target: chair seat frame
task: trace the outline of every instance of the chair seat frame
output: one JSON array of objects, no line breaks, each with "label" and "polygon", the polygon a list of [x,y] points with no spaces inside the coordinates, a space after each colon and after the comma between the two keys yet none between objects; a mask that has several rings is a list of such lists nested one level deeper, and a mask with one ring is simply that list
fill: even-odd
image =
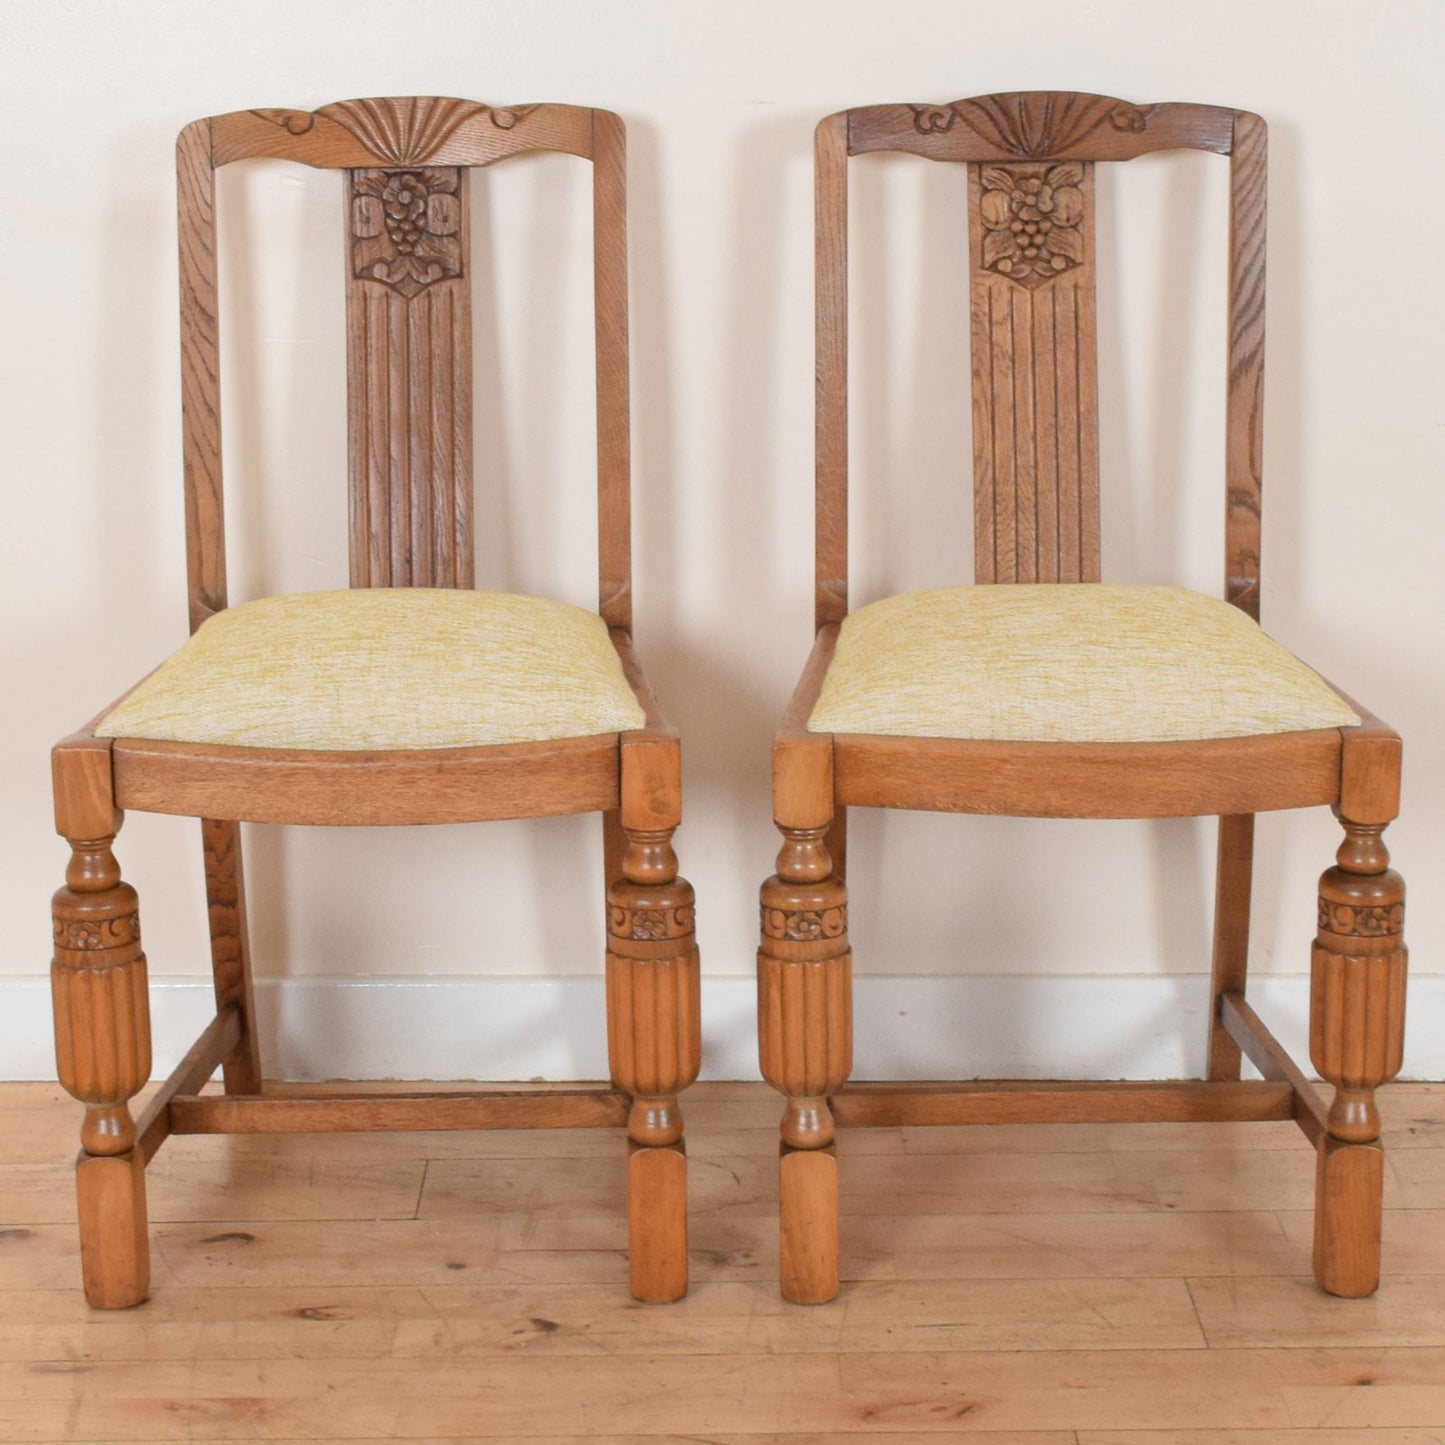
[{"label": "chair seat frame", "polygon": [[[1263,379],[1264,123],[1249,113],[1195,105],[1136,106],[1110,97],[1048,92],[981,97],[944,106],[873,106],[831,115],[817,127],[817,571],[815,643],[773,746],[773,818],[783,837],[775,874],[761,888],[762,936],[758,958],[760,1051],[764,1076],[785,1097],[780,1160],[780,1287],[788,1300],[821,1304],[839,1293],[837,1128],[1037,1122],[1294,1120],[1317,1151],[1314,1275],[1329,1293],[1364,1296],[1378,1285],[1383,1169],[1374,1090],[1398,1072],[1402,1059],[1406,952],[1402,937],[1404,889],[1380,835],[1399,810],[1400,736],[1347,696],[1360,725],[1198,742],[1052,743],[813,733],[807,730],[847,612],[847,158],[890,149],[969,166],[973,216],[976,581],[1098,580],[1096,404],[1088,346],[1074,376],[1047,382],[1074,388],[1075,475],[1058,477],[1053,554],[1041,540],[1042,488],[993,429],[987,300],[979,297],[999,277],[980,276],[978,198],[991,166],[1027,176],[1068,161],[1072,183],[1096,162],[1185,146],[1228,154],[1232,164],[1225,595],[1257,620]],[[1220,822],[1206,1078],[1155,1082],[1021,1081],[850,1082],[853,1019],[846,879],[846,809],[857,806],[1058,818],[1146,818],[1218,815]],[[1335,1092],[1327,1101],[1246,1001],[1255,813],[1329,804],[1346,830],[1335,865],[1321,876],[1318,931],[1312,957],[1311,1062]],[[1075,315],[1092,316],[1092,260]],[[1264,1076],[1241,1080],[1242,1055]]]},{"label": "chair seat frame", "polygon": [[[632,646],[624,129],[613,113],[557,104],[499,108],[441,97],[340,102],[317,111],[242,111],[188,125],[178,143],[187,524],[192,629],[227,605],[220,460],[213,170],[248,156],[273,156],[350,172],[348,210],[355,269],[348,282],[352,585],[471,585],[469,343],[465,205],[467,169],[531,151],[565,151],[593,161],[598,377],[599,611],[645,721],[638,730],[528,743],[433,750],[344,752],[248,748],[95,736],[100,716],[52,750],[56,826],[73,849],[66,884],[54,897],[53,987],[59,1079],[86,1106],[77,1171],[83,1282],[91,1305],[115,1309],[140,1303],[150,1288],[144,1170],[170,1134],[622,1126],[627,1130],[630,1288],[642,1301],[674,1300],[687,1290],[686,1167],[678,1093],[696,1078],[701,1054],[693,890],[678,874],[671,838],[681,819],[680,739],[661,712]],[[240,822],[318,826],[407,825],[550,816],[601,811],[607,892],[606,985],[610,1082],[604,1085],[450,1090],[421,1086],[350,1094],[262,1080],[240,850]],[[146,972],[135,890],[123,882],[111,847],[127,809],[201,819],[217,1013],[136,1119],[129,1106],[152,1070]],[[390,182],[443,196],[429,271],[385,254],[373,199]],[[432,349],[424,381],[385,371],[391,359],[364,333],[373,316]],[[219,1068],[225,1092],[201,1092]]]}]

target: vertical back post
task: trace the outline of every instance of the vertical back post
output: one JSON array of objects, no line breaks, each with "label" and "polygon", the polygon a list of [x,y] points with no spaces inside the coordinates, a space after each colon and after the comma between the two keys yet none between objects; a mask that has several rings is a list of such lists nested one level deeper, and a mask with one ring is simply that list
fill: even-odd
[{"label": "vertical back post", "polygon": [[209,615],[226,607],[227,592],[221,454],[219,344],[215,222],[215,182],[210,122],[204,118],[185,127],[178,138],[177,151],[182,387],[183,462],[190,627],[193,632]]},{"label": "vertical back post", "polygon": [[815,628],[843,620],[848,610],[848,234],[847,168],[849,148],[849,114],[839,113],[821,120],[815,132],[815,313],[816,334],[815,467]]},{"label": "vertical back post", "polygon": [[628,629],[632,626],[630,464],[630,413],[625,132],[620,117],[606,110],[593,110],[594,302],[595,306],[598,473],[599,612],[608,625]]},{"label": "vertical back post", "polygon": [[1231,153],[1228,330],[1228,374],[1226,408],[1226,598],[1258,621],[1262,506],[1263,389],[1265,305],[1265,248],[1267,169],[1267,130],[1262,118],[1241,111],[1235,115]]}]

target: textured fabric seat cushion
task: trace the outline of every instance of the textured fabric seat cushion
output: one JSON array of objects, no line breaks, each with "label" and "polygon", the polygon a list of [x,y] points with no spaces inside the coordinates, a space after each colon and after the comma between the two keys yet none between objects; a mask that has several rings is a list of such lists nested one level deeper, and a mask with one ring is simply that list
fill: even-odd
[{"label": "textured fabric seat cushion", "polygon": [[316,592],[266,598],[219,612],[99,724],[97,734],[256,747],[327,750],[424,749],[502,744],[605,733],[640,727],[644,720],[600,616],[559,601],[497,592],[403,588]]},{"label": "textured fabric seat cushion", "polygon": [[1349,725],[1360,720],[1324,682],[1233,606],[1180,587],[1091,584],[983,585],[892,596],[861,609],[844,620],[835,654],[808,725],[811,731],[1018,741],[1123,742],[1214,739]]}]

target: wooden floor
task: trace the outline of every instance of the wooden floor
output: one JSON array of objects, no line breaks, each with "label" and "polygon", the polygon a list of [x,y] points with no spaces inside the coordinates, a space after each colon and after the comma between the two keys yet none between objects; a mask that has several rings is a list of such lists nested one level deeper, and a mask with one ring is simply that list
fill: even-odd
[{"label": "wooden floor", "polygon": [[154,1297],[133,1312],[90,1313],[79,1293],[70,1168],[78,1109],[52,1085],[0,1085],[0,1441],[511,1440],[550,1445],[638,1440],[802,1445],[859,1436],[879,1445],[957,1438],[978,1445],[1424,1445],[1445,1443],[1445,1086],[1401,1086],[1385,1092],[1388,1162],[1385,1284],[1372,1301],[1330,1300],[1308,1278],[1312,1154],[1293,1125],[1015,1126],[857,1131],[844,1136],[844,1294],[834,1305],[810,1309],[783,1305],[776,1292],[775,1098],[761,1085],[701,1085],[688,1095],[693,1196],[693,1293],[677,1306],[637,1306],[625,1289],[622,1140],[613,1131],[170,1139],[151,1167]]}]

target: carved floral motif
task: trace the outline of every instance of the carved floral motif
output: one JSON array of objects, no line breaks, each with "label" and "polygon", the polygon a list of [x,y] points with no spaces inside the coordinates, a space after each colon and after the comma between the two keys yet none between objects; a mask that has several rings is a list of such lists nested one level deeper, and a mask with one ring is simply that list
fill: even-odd
[{"label": "carved floral motif", "polygon": [[644,941],[652,941],[691,937],[695,930],[695,909],[689,905],[670,908],[629,908],[612,904],[609,908],[609,933],[615,937]]},{"label": "carved floral motif", "polygon": [[1147,126],[1148,110],[1113,98],[1083,94],[1053,93],[1018,93],[959,101],[947,106],[912,106],[915,129],[922,134],[950,131],[960,123],[982,139],[1000,149],[1023,157],[1044,157],[1061,154],[1108,124],[1116,131],[1141,132]]},{"label": "carved floral motif", "polygon": [[1379,937],[1401,934],[1403,928],[1404,903],[1400,902],[1392,905],[1355,907],[1319,899],[1318,926],[1320,930],[1342,936]]},{"label": "carved floral motif", "polygon": [[1082,165],[1073,161],[1051,166],[981,166],[980,220],[982,227],[982,267],[1032,288],[1075,266],[1084,260],[1083,218],[1085,206]]},{"label": "carved floral motif", "polygon": [[139,913],[130,913],[113,917],[87,920],[54,918],[53,935],[56,948],[63,951],[88,952],[105,950],[140,943]]},{"label": "carved floral motif", "polygon": [[764,906],[762,910],[762,931],[765,937],[801,942],[810,942],[843,937],[847,934],[847,909],[845,904],[823,909],[811,910],[784,910]]},{"label": "carved floral motif", "polygon": [[421,168],[405,170],[359,170],[352,172],[352,259],[354,276],[382,282],[408,298],[437,281],[454,278],[462,274],[460,172],[455,168]]}]

